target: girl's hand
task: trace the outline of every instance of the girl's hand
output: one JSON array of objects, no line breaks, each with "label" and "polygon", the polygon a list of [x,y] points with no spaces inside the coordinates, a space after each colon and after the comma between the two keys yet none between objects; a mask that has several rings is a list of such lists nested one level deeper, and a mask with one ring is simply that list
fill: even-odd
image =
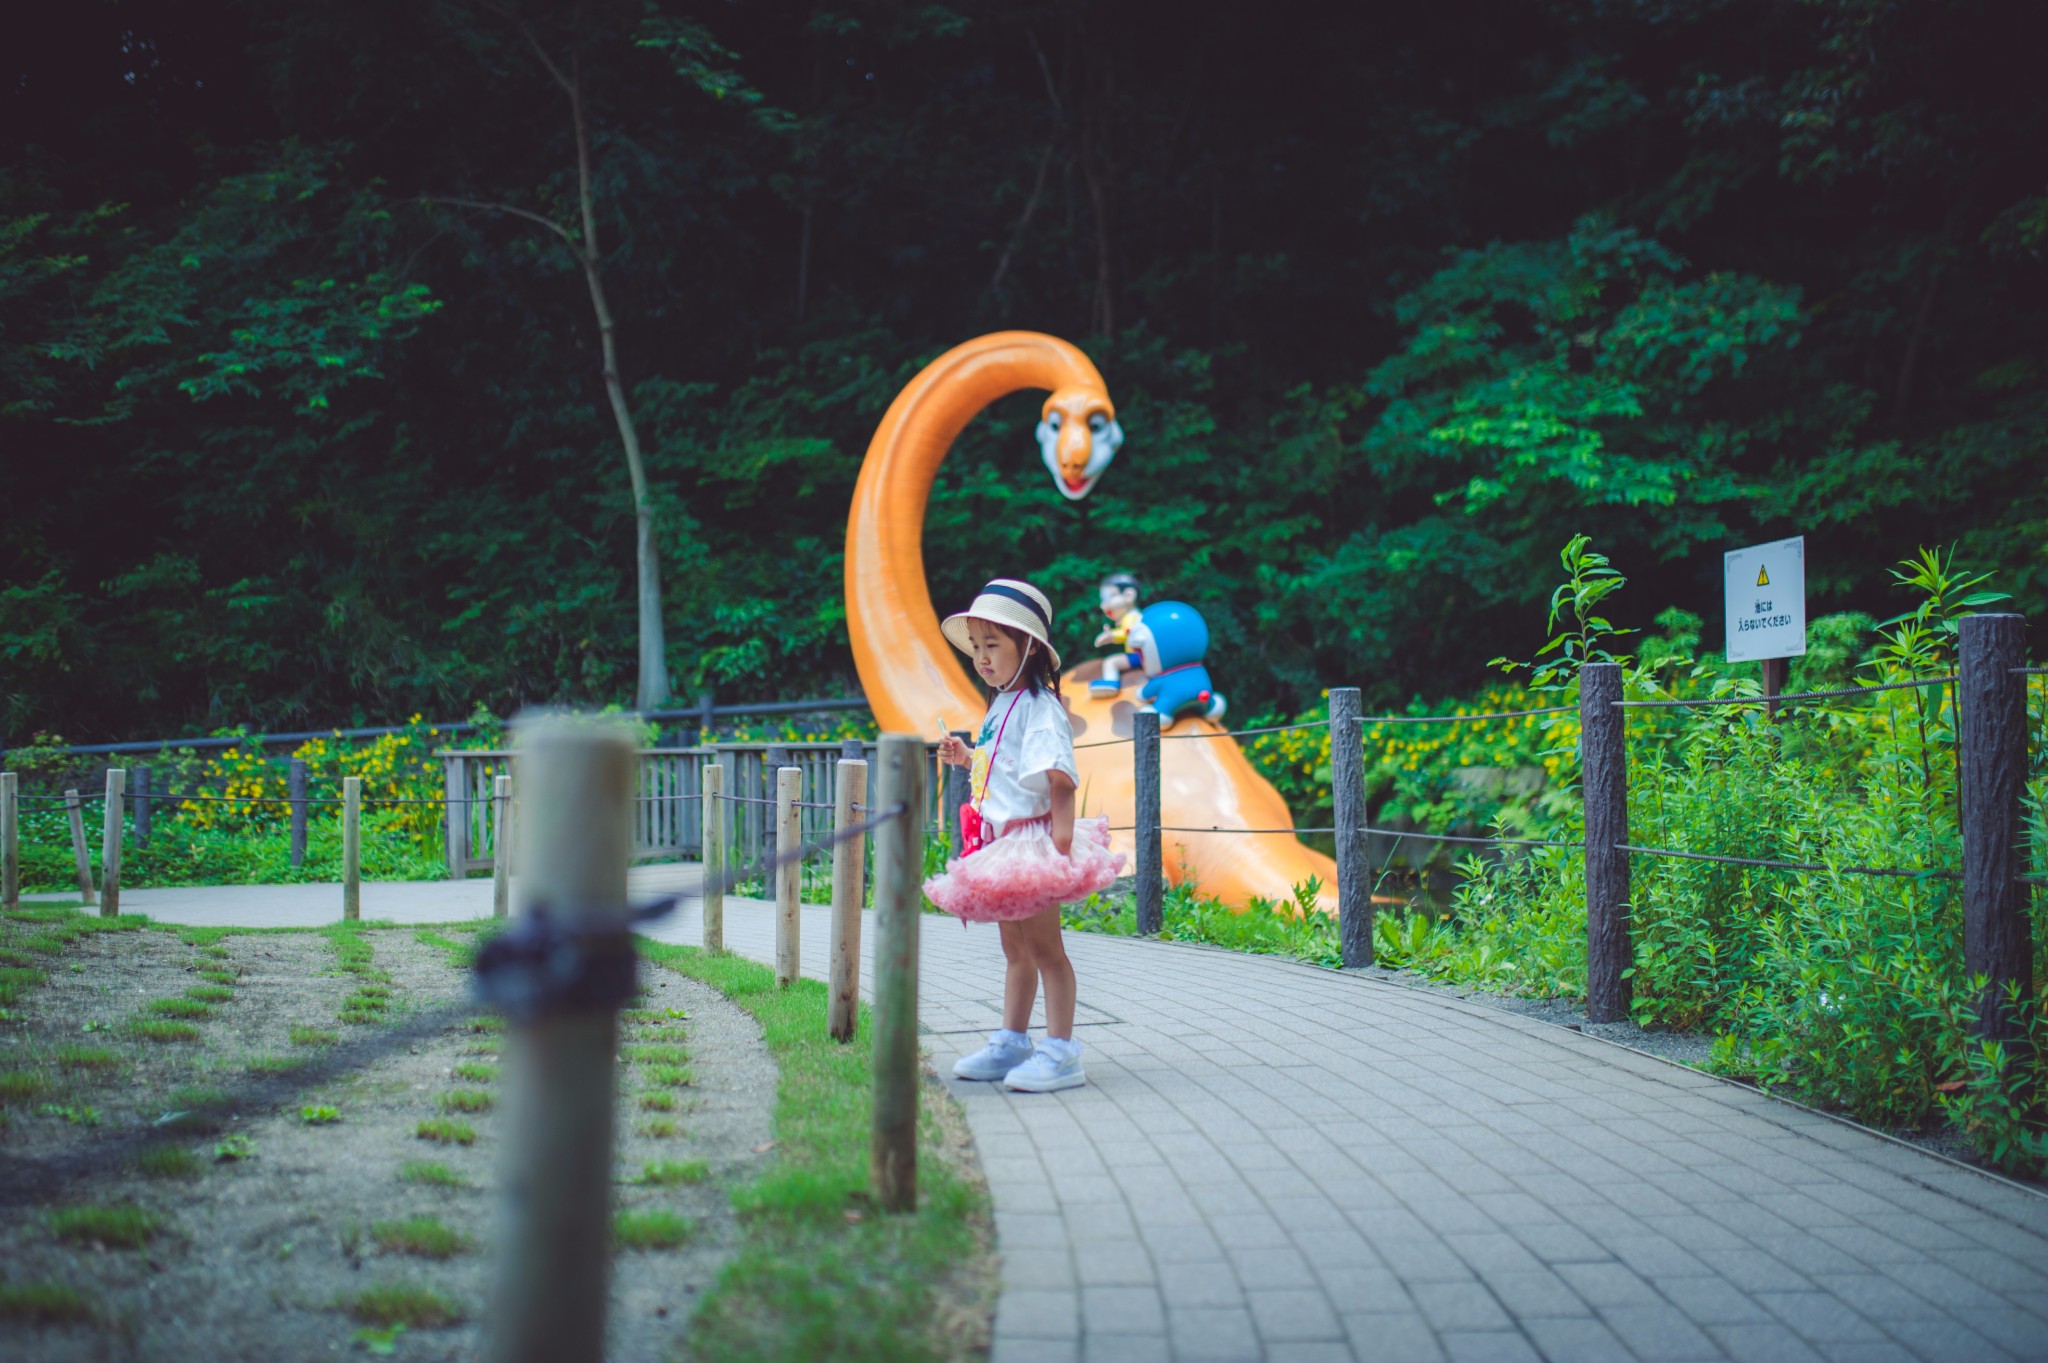
[{"label": "girl's hand", "polygon": [[948,734],[943,738],[938,747],[938,755],[941,761],[954,766],[970,766],[972,749],[956,735]]},{"label": "girl's hand", "polygon": [[1055,848],[1062,857],[1071,856],[1075,810],[1075,788],[1073,782],[1063,772],[1053,771],[1048,774],[1051,807],[1050,811],[1051,825],[1050,835]]}]

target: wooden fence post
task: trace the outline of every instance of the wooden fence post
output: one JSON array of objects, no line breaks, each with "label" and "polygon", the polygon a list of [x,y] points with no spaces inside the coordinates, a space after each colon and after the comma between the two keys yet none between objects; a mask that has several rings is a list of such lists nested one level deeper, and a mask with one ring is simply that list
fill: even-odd
[{"label": "wooden fence post", "polygon": [[133,770],[133,784],[131,794],[134,842],[139,848],[146,848],[149,844],[152,828],[152,769],[147,766],[139,766]]},{"label": "wooden fence post", "polygon": [[[865,836],[844,839],[834,843],[829,968],[828,1033],[836,1042],[850,1042],[856,1032],[862,921],[861,917],[865,845]],[[854,807],[866,804],[867,764],[864,760],[843,758],[838,761],[834,815],[834,831],[841,834],[861,819]]]},{"label": "wooden fence post", "polygon": [[[960,811],[970,800],[970,775],[968,767],[944,766],[942,790],[942,826],[951,854],[956,857],[960,855]],[[953,730],[951,735],[970,745],[973,737],[967,730]]]},{"label": "wooden fence post", "polygon": [[85,837],[79,793],[76,789],[66,789],[65,795],[81,901],[83,906],[90,907],[97,903]]},{"label": "wooden fence post", "polygon": [[1625,1021],[1629,1014],[1630,988],[1626,973],[1632,967],[1632,941],[1629,904],[1631,872],[1629,854],[1618,849],[1628,841],[1625,711],[1617,703],[1624,697],[1621,665],[1613,663],[1586,663],[1580,674],[1581,749],[1583,773],[1586,897],[1588,920],[1588,1020],[1597,1023]]},{"label": "wooden fence post", "polygon": [[110,768],[106,774],[103,810],[100,917],[115,917],[119,915],[121,863],[124,829],[124,800],[126,773],[124,769]]},{"label": "wooden fence post", "polygon": [[[772,880],[776,911],[776,984],[786,988],[801,977],[800,944],[801,929],[800,912],[801,862],[793,860],[775,867]],[[789,766],[777,768],[776,790],[774,854],[779,859],[801,846],[800,810],[795,806],[802,787],[802,770]]]},{"label": "wooden fence post", "polygon": [[512,868],[515,821],[512,814],[511,776],[504,774],[494,776],[493,815],[493,917],[501,919],[509,915],[509,884]]},{"label": "wooden fence post", "polygon": [[[867,743],[859,738],[849,738],[841,740],[840,755],[842,759],[862,762],[868,769],[864,776],[864,791],[871,794],[873,790],[873,773]],[[869,871],[865,849],[867,839],[864,839],[861,881],[857,888],[857,902],[864,906],[867,901],[867,878]],[[869,817],[867,809],[857,807],[853,812],[857,820]],[[861,805],[866,799],[865,795],[856,804]]]},{"label": "wooden fence post", "polygon": [[884,1211],[915,1211],[918,1096],[917,1004],[925,807],[925,740],[913,734],[884,734],[879,741],[875,807],[879,813],[902,807],[902,812],[875,831],[877,943],[874,958],[874,1002],[873,1015],[875,1087],[871,1149],[871,1181],[876,1199]]},{"label": "wooden fence post", "polygon": [[715,757],[703,764],[700,777],[702,846],[701,863],[702,897],[702,940],[704,951],[713,953],[723,951],[723,915],[727,849],[724,768]]},{"label": "wooden fence post", "polygon": [[[603,1359],[613,1211],[613,1142],[617,1015],[607,1006],[512,1020],[506,1047],[506,1141],[502,1167],[505,1204],[487,1353],[499,1363],[541,1363]],[[523,736],[520,759],[525,918],[544,904],[560,925],[582,933],[586,955],[633,952],[626,912],[627,871],[634,845],[635,748],[623,727],[545,720]]]},{"label": "wooden fence post", "polygon": [[290,825],[289,862],[294,869],[303,865],[307,847],[307,766],[303,759],[295,757],[290,759],[288,769],[288,797],[290,801]]},{"label": "wooden fence post", "polygon": [[1135,795],[1134,835],[1135,839],[1136,927],[1139,934],[1156,935],[1163,929],[1160,717],[1155,711],[1141,711],[1133,716]]},{"label": "wooden fence post", "polygon": [[0,910],[12,911],[18,908],[20,883],[19,858],[19,804],[18,777],[15,772],[0,772]]},{"label": "wooden fence post", "polygon": [[1344,967],[1365,967],[1375,964],[1375,921],[1366,820],[1361,698],[1359,688],[1332,688],[1329,694],[1329,720],[1341,960]]},{"label": "wooden fence post", "polygon": [[2011,1040],[2025,1035],[2024,1021],[2005,997],[2008,989],[2017,986],[2020,1010],[2028,1008],[2032,991],[2032,947],[2025,886],[2019,880],[2024,832],[2020,806],[2028,767],[2025,677],[2015,670],[2025,666],[2025,618],[2015,614],[1980,614],[1959,619],[1958,715],[1957,738],[1962,816],[1965,971],[1987,981],[1978,1003],[1976,1033],[1981,1039]]},{"label": "wooden fence post", "polygon": [[715,740],[716,721],[714,692],[707,690],[700,693],[698,697],[698,712],[699,744],[707,744]]},{"label": "wooden fence post", "polygon": [[459,756],[444,756],[444,823],[445,851],[450,879],[460,880],[465,877],[469,851],[469,822],[465,786],[467,779],[465,760]]},{"label": "wooden fence post", "polygon": [[342,840],[342,921],[360,921],[360,827],[361,777],[346,776],[343,781]]}]

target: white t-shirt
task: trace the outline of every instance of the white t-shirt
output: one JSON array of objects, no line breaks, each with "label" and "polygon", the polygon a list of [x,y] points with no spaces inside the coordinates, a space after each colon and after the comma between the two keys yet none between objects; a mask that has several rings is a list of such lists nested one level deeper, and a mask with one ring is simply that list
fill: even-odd
[{"label": "white t-shirt", "polygon": [[999,692],[992,702],[976,738],[970,769],[970,798],[978,797],[983,818],[991,823],[990,834],[999,836],[1009,821],[1046,816],[1052,811],[1048,773],[1057,770],[1078,784],[1070,720],[1064,703],[1049,691]]}]

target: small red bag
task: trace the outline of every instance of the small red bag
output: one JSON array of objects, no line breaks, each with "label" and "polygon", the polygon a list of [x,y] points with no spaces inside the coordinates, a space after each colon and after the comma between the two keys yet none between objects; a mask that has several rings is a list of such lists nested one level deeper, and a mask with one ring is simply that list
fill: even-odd
[{"label": "small red bag", "polygon": [[986,843],[986,824],[977,807],[970,802],[961,806],[958,813],[958,820],[961,845],[958,855],[963,857],[971,855],[980,850]]}]

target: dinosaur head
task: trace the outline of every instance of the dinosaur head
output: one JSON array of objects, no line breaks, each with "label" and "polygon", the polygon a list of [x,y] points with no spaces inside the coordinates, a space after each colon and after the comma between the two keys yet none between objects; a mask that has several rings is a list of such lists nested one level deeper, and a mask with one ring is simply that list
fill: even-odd
[{"label": "dinosaur head", "polygon": [[1107,396],[1099,388],[1067,387],[1057,390],[1046,400],[1036,433],[1045,463],[1062,495],[1073,501],[1085,498],[1111,462],[1124,438]]}]

